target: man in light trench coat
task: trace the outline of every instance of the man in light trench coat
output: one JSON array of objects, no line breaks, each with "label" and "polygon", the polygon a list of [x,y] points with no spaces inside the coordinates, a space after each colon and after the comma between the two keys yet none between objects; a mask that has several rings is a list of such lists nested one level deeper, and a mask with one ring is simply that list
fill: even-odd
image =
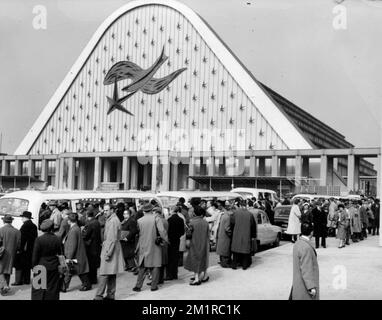
[{"label": "man in light trench coat", "polygon": [[[114,300],[115,298],[117,274],[124,271],[124,261],[120,242],[121,236],[121,224],[119,219],[115,213],[113,208],[108,204],[104,204],[104,212],[106,219],[104,234],[104,240],[102,245],[101,258],[101,263],[99,271],[99,284],[96,295],[95,300]],[[106,289],[107,293],[106,297],[103,296]]]},{"label": "man in light trench coat", "polygon": [[160,237],[163,242],[168,242],[168,238],[167,233],[161,220],[153,214],[153,207],[150,203],[143,206],[142,209],[144,213],[144,216],[138,220],[139,237],[137,249],[138,253],[138,262],[139,270],[136,285],[132,290],[139,292],[141,289],[146,275],[150,270],[152,275],[151,291],[155,291],[158,290],[159,274],[160,268],[162,265],[162,247],[156,243],[156,238]]},{"label": "man in light trench coat", "polygon": [[311,224],[303,223],[301,226],[301,237],[295,244],[293,248],[293,283],[289,299],[292,300],[319,300],[319,270],[316,251],[310,242],[313,230]]}]

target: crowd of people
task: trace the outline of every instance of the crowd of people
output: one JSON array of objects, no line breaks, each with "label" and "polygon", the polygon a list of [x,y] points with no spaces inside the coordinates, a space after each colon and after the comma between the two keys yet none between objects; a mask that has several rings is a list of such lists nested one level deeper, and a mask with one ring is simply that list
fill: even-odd
[{"label": "crowd of people", "polygon": [[290,235],[293,243],[301,233],[301,224],[306,223],[312,225],[316,248],[320,248],[320,239],[322,248],[326,248],[326,237],[335,237],[339,239],[339,248],[343,248],[347,245],[350,245],[350,239],[354,243],[364,240],[369,235],[379,235],[380,203],[379,199],[375,199],[372,197],[359,200],[350,200],[342,201],[331,198],[328,200],[320,199],[310,202],[299,199],[295,199],[290,212],[288,226],[286,233]]},{"label": "crowd of people", "polygon": [[[73,275],[78,276],[81,282],[80,291],[89,291],[97,284],[95,300],[115,299],[117,274],[124,272],[132,272],[137,278],[133,291],[140,292],[147,276],[152,291],[156,291],[166,281],[178,279],[178,267],[182,266],[193,273],[189,285],[196,286],[208,281],[209,254],[211,245],[216,246],[220,267],[236,269],[240,267],[245,271],[252,263],[252,258],[257,249],[257,215],[260,208],[268,214],[272,224],[274,216],[274,204],[268,199],[258,200],[254,198],[246,200],[238,198],[233,201],[206,201],[200,198],[187,205],[184,198],[179,198],[178,203],[170,208],[169,213],[165,216],[164,211],[155,200],[141,201],[137,208],[135,203],[118,203],[114,205],[105,202],[93,203],[78,203],[74,213],[66,202],[51,201],[41,207],[38,224],[43,235],[38,237],[38,228],[32,221],[32,214],[26,210],[22,215],[24,223],[19,231],[12,226],[13,217],[9,215],[3,217],[4,227],[0,228],[0,287],[2,296],[8,294],[10,287],[10,278],[13,266],[16,270],[14,286],[30,284],[31,269],[36,266],[44,266],[46,270],[46,288],[32,286],[32,300],[58,300],[61,292],[68,292]],[[326,236],[337,236],[340,249],[349,244],[351,238],[353,242],[360,241],[372,234],[379,234],[379,199],[368,198],[361,201],[350,201],[343,203],[332,199],[325,201],[320,199],[313,202],[295,200],[290,212],[287,232],[294,243],[301,234],[301,225],[312,228],[317,249],[320,244],[326,248]],[[286,200],[281,204],[288,204]]]}]

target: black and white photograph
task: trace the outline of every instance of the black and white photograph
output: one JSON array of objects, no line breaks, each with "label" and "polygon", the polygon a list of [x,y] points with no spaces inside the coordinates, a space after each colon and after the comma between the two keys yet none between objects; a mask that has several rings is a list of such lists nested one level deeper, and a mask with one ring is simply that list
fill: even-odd
[{"label": "black and white photograph", "polygon": [[92,300],[94,305],[105,300],[126,300],[142,319],[169,318],[215,315],[230,320],[248,314],[239,303],[250,300],[382,300],[382,247],[380,201],[382,186],[381,129],[382,83],[382,0],[0,0],[0,303],[11,300]]}]

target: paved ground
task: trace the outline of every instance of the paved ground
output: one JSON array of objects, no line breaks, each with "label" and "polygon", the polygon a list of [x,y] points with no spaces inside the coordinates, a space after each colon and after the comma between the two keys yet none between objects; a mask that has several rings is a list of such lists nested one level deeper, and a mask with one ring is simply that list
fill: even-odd
[{"label": "paved ground", "polygon": [[[192,274],[180,267],[179,280],[167,282],[156,292],[151,292],[149,286],[144,285],[141,292],[137,293],[131,290],[137,278],[130,273],[125,273],[118,276],[117,285],[117,299],[136,299],[140,300],[153,299],[169,299],[173,300],[182,299],[190,300],[231,299],[279,299],[284,300],[288,298],[292,279],[292,244],[284,242],[282,246],[257,253],[251,268],[244,271],[240,269],[236,270],[221,268],[217,263],[217,257],[215,253],[211,253],[209,273],[210,281],[199,286],[189,286],[188,281]],[[337,239],[328,238],[328,247],[317,249],[320,271],[320,282],[321,298],[330,300],[337,299],[382,299],[382,247],[378,247],[378,236],[372,236],[359,243],[352,244],[342,249],[337,248],[338,244]],[[80,286],[78,278],[74,276],[69,292],[60,295],[62,300],[83,300],[94,299],[95,289],[88,292],[81,292],[77,290]],[[21,300],[30,299],[30,287],[25,286],[18,288],[13,287],[13,294],[0,299],[14,299]]]}]

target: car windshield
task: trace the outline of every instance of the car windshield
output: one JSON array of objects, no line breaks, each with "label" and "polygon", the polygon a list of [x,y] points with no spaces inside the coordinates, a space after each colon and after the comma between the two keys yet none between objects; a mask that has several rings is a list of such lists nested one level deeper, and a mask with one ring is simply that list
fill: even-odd
[{"label": "car windshield", "polygon": [[0,215],[2,216],[6,215],[19,216],[21,215],[23,211],[27,211],[29,203],[29,201],[25,199],[13,198],[1,198],[0,201]]}]

